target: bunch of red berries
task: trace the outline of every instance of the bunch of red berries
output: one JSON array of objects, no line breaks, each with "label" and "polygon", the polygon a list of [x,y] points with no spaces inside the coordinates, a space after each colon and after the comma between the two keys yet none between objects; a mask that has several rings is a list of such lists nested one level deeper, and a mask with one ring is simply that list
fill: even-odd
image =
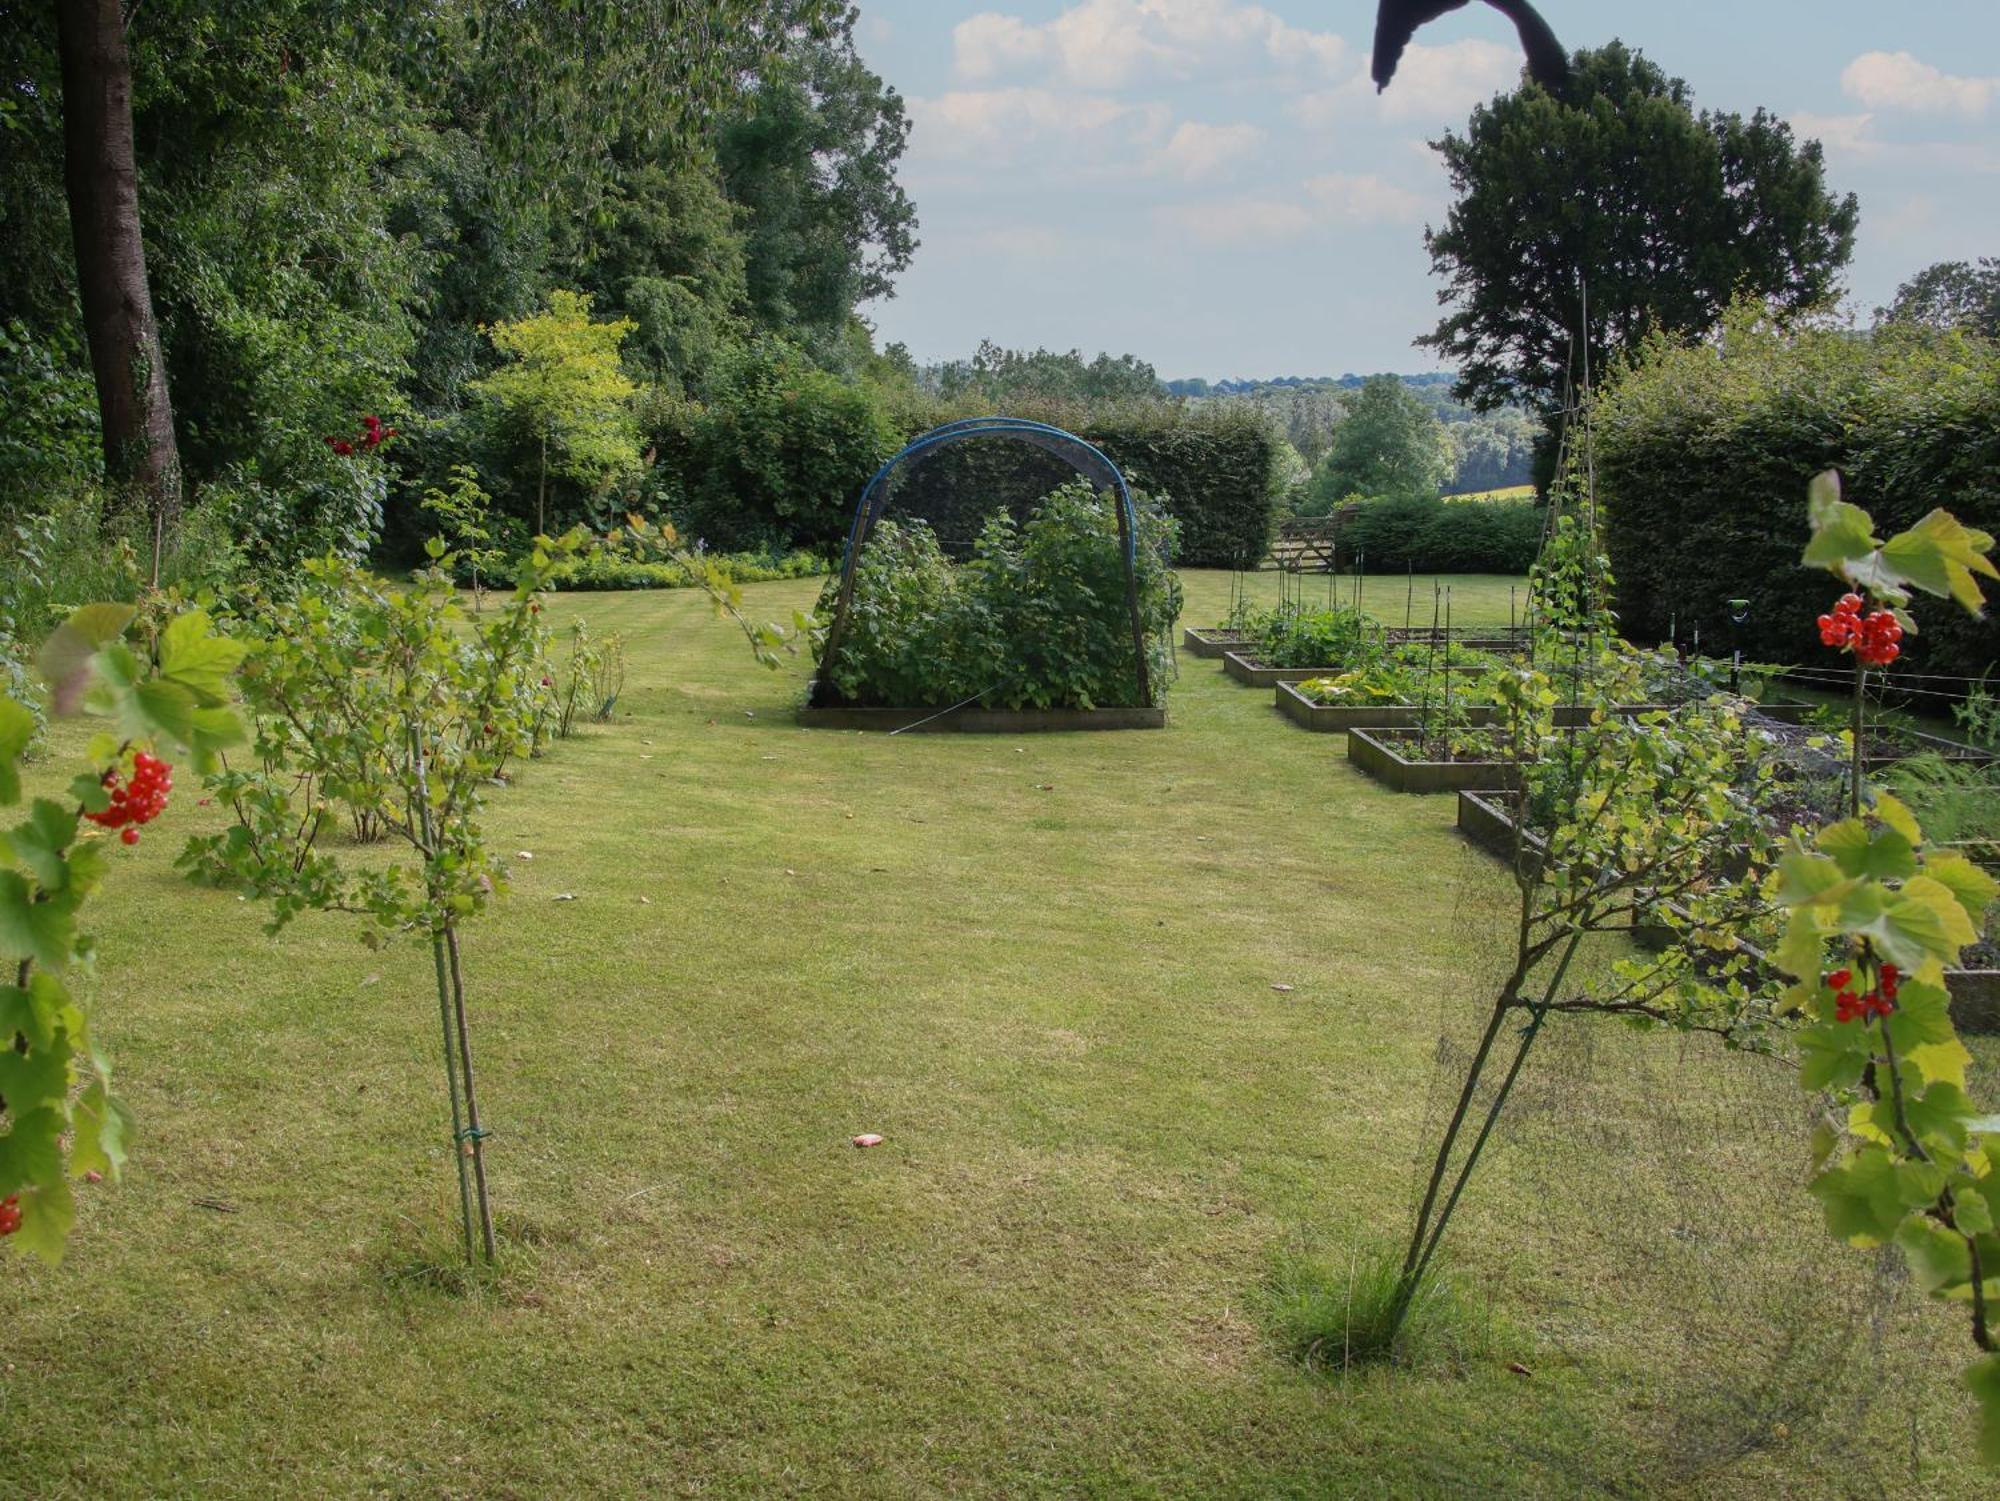
[{"label": "bunch of red berries", "polygon": [[138,827],[157,817],[164,809],[172,784],[169,764],[143,751],[135,753],[129,777],[121,780],[115,771],[107,771],[101,781],[110,791],[110,805],[102,812],[88,812],[83,816],[103,827],[120,829],[122,843],[135,845],[139,838]]},{"label": "bunch of red berries", "polygon": [[1853,971],[1848,968],[1837,969],[1826,977],[1826,986],[1836,992],[1836,1021],[1844,1023],[1858,1019],[1865,1021],[1872,1016],[1887,1017],[1894,1009],[1900,985],[1900,974],[1896,965],[1886,962],[1881,965],[1877,988],[1860,995],[1852,989]]},{"label": "bunch of red berries", "polygon": [[22,1215],[18,1200],[18,1195],[11,1195],[0,1201],[0,1237],[10,1236],[19,1229],[22,1219]]},{"label": "bunch of red berries", "polygon": [[324,440],[335,454],[342,456],[351,456],[358,451],[373,451],[379,448],[384,441],[398,435],[398,429],[384,425],[378,416],[370,414],[362,417],[363,430],[352,439],[329,437]]},{"label": "bunch of red berries", "polygon": [[1852,649],[1863,663],[1869,666],[1887,666],[1900,655],[1900,640],[1905,632],[1892,611],[1876,609],[1864,618],[1861,613],[1863,601],[1860,595],[1850,592],[1837,601],[1831,613],[1818,617],[1818,624],[1823,645],[1841,650]]}]

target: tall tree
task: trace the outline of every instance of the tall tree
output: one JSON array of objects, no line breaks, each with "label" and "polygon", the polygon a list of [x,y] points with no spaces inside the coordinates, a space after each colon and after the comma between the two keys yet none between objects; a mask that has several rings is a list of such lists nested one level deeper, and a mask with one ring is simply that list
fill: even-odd
[{"label": "tall tree", "polygon": [[1453,469],[1452,451],[1443,426],[1422,399],[1394,375],[1379,375],[1368,380],[1353,400],[1314,476],[1311,489],[1315,510],[1324,512],[1353,493],[1372,498],[1387,495],[1434,494]]},{"label": "tall tree", "polygon": [[1578,51],[1568,91],[1560,100],[1531,83],[1474,110],[1464,136],[1449,133],[1437,143],[1457,197],[1444,226],[1426,235],[1435,272],[1448,282],[1438,299],[1451,310],[1434,332],[1419,340],[1461,368],[1456,393],[1485,410],[1517,399],[1551,412],[1585,373],[1654,331],[1696,336],[1714,328],[1733,295],[1751,294],[1784,311],[1823,303],[1851,255],[1858,211],[1855,199],[1827,191],[1819,143],[1795,140],[1787,123],[1760,109],[1753,116],[1694,110],[1688,87],[1615,41],[1602,49]]},{"label": "tall tree", "polygon": [[64,172],[85,333],[96,383],[107,477],[130,484],[146,499],[154,526],[153,581],[158,579],[160,533],[180,501],[180,470],[165,363],[154,313],[141,231],[132,109],[132,69],[120,0],[65,0],[55,7],[63,100]]},{"label": "tall tree", "polygon": [[1877,321],[1975,333],[2000,338],[2000,258],[1986,257],[1975,265],[1960,260],[1930,265],[1899,287],[1890,308],[1876,310]]},{"label": "tall tree", "polygon": [[793,338],[809,332],[820,345],[839,335],[856,304],[893,295],[894,278],[908,266],[917,243],[915,210],[894,176],[911,129],[902,99],[860,60],[852,41],[853,10],[846,10],[829,36],[794,35],[719,123],[716,149],[724,190],[745,211],[747,284],[752,313],[760,327]]}]

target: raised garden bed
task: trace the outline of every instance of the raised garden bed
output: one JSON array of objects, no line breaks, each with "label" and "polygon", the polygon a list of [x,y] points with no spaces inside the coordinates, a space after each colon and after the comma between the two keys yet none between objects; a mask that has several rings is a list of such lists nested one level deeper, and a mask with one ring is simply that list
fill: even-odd
[{"label": "raised garden bed", "polygon": [[898,709],[831,706],[800,708],[796,720],[802,727],[890,732],[894,731],[1017,734],[1062,731],[1145,729],[1164,728],[1167,721],[1165,708],[1130,707],[1126,708],[989,710],[970,707],[941,713],[933,709]]},{"label": "raised garden bed", "polygon": [[[1414,728],[1420,724],[1424,709],[1417,705],[1382,703],[1323,705],[1316,703],[1289,682],[1279,682],[1275,688],[1275,704],[1279,711],[1309,730],[1340,733],[1363,728]],[[1498,709],[1482,706],[1460,710],[1466,722],[1476,727],[1497,723]]]},{"label": "raised garden bed", "polygon": [[1182,640],[1183,649],[1196,658],[1213,659],[1221,658],[1226,652],[1248,648],[1252,639],[1244,633],[1230,628],[1191,628],[1184,628]]},{"label": "raised garden bed", "polygon": [[1222,659],[1225,673],[1234,680],[1255,687],[1270,687],[1282,683],[1301,682],[1312,678],[1336,676],[1346,668],[1336,666],[1323,666],[1300,668],[1284,668],[1270,666],[1243,651],[1229,650],[1224,653]]},{"label": "raised garden bed", "polygon": [[1348,760],[1375,779],[1397,791],[1413,793],[1457,792],[1467,790],[1494,789],[1511,790],[1519,785],[1518,768],[1511,762],[1480,760],[1428,761],[1407,759],[1403,748],[1415,746],[1409,733],[1392,729],[1354,728],[1347,735]]},{"label": "raised garden bed", "polygon": [[[1974,967],[1946,970],[1945,979],[1954,1026],[1967,1034],[2000,1034],[2000,968],[1988,967],[1987,944],[1974,954]],[[1505,790],[1460,790],[1456,822],[1465,838],[1507,863],[1516,856],[1514,817],[1516,797]],[[1546,842],[1529,831],[1521,836],[1520,854],[1530,867],[1544,855]],[[1634,936],[1657,947],[1666,941],[1666,929],[1634,921]],[[1770,966],[1764,951],[1746,942],[1741,945],[1760,966]]]},{"label": "raised garden bed", "polygon": [[[1504,861],[1512,862],[1517,853],[1514,808],[1518,800],[1514,794],[1500,789],[1460,790],[1457,801],[1457,827],[1468,840]],[[1520,838],[1519,853],[1530,869],[1543,857],[1547,843],[1539,836],[1527,831]]]},{"label": "raised garden bed", "polygon": [[[1425,711],[1422,705],[1383,702],[1327,705],[1319,704],[1288,681],[1275,685],[1275,708],[1302,727],[1318,732],[1343,733],[1360,728],[1408,729],[1420,727]],[[1553,718],[1556,728],[1579,727],[1590,723],[1591,707],[1562,705],[1555,708]],[[1463,722],[1477,728],[1500,723],[1500,711],[1492,706],[1461,707],[1456,713]],[[1672,712],[1672,706],[1657,704],[1615,705],[1612,712],[1626,717],[1658,712]],[[1434,703],[1429,712],[1436,714],[1439,706]]]}]

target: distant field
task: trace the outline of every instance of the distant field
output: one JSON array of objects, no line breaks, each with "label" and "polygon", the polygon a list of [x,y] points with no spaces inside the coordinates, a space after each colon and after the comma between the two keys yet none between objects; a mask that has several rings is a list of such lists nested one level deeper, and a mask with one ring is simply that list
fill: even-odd
[{"label": "distant field", "polygon": [[1532,499],[1536,491],[1532,484],[1524,484],[1489,490],[1449,494],[1443,497],[1448,500],[1463,501],[1495,501]]}]

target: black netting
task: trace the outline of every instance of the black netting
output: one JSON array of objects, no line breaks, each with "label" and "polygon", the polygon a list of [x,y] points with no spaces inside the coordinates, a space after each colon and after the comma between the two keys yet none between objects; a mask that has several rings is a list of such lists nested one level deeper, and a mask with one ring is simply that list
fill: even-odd
[{"label": "black netting", "polygon": [[864,499],[852,545],[857,547],[880,519],[924,521],[948,555],[961,559],[969,556],[980,529],[988,517],[1003,509],[1020,521],[1049,492],[1080,477],[1123,500],[1124,484],[1119,472],[1104,455],[1080,438],[1056,429],[999,419],[976,419],[936,430],[916,440],[878,474]]}]

